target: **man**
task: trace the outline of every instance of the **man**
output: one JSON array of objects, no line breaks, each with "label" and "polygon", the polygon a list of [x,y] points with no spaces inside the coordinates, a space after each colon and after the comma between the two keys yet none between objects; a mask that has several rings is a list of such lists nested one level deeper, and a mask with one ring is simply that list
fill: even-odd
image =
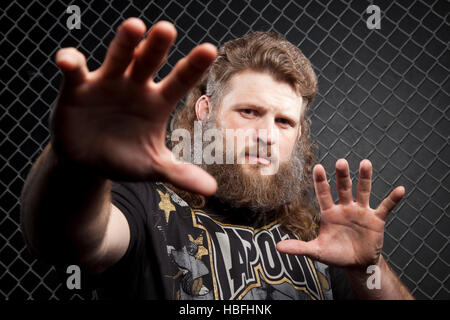
[{"label": "man", "polygon": [[[316,210],[309,190],[313,160],[306,111],[311,104],[317,89],[317,81],[309,62],[295,46],[274,34],[256,33],[224,44],[216,60],[216,48],[209,44],[199,45],[177,64],[166,78],[156,84],[152,78],[167,56],[176,36],[176,29],[168,22],[158,22],[141,42],[146,29],[142,21],[132,18],[122,23],[108,50],[104,63],[97,71],[89,72],[83,55],[73,48],[59,50],[55,61],[65,75],[59,98],[51,116],[51,141],[34,165],[27,179],[22,196],[22,229],[29,248],[43,259],[58,265],[78,264],[102,297],[193,299],[332,299],[347,298],[410,299],[411,295],[389,267],[381,253],[386,216],[402,198],[405,188],[397,187],[375,210],[369,207],[372,169],[369,160],[361,161],[356,196],[353,200],[348,164],[343,158],[336,163],[339,202],[334,204],[323,166],[316,165],[312,173],[320,214]],[[193,132],[195,119],[205,127],[235,134],[222,137],[225,145],[239,140],[239,129],[251,129],[245,144],[231,144],[233,164],[202,163],[204,170],[193,164],[176,161],[165,143],[166,126],[175,104],[190,90],[185,108],[177,114],[176,126]],[[373,283],[369,283],[367,269],[375,271]]]}]

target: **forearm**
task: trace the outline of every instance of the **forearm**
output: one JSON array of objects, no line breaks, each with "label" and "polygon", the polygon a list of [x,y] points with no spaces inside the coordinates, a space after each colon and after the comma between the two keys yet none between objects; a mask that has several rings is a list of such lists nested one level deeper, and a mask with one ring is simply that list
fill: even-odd
[{"label": "forearm", "polygon": [[74,261],[89,259],[89,255],[94,252],[99,245],[105,232],[110,210],[110,181],[96,176],[76,165],[60,159],[54,152],[49,144],[33,166],[26,180],[21,197],[21,227],[27,244],[31,250],[45,260],[57,263],[69,260]]},{"label": "forearm", "polygon": [[[358,299],[368,299],[391,300],[407,300],[414,299],[410,292],[400,280],[395,273],[390,267],[384,257],[380,254],[380,258],[376,266],[376,270],[368,273],[367,269],[363,270],[358,268],[345,269],[345,272],[352,288],[355,294]],[[379,277],[379,282],[376,281],[376,277]]]}]

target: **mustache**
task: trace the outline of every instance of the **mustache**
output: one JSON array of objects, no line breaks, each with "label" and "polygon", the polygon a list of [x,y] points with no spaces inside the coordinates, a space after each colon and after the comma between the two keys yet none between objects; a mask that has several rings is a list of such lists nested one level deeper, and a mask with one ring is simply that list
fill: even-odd
[{"label": "mustache", "polygon": [[252,156],[257,157],[264,158],[271,161],[277,161],[278,159],[277,152],[273,149],[276,149],[265,144],[259,144],[251,146],[246,145],[239,155],[240,159],[246,156]]}]

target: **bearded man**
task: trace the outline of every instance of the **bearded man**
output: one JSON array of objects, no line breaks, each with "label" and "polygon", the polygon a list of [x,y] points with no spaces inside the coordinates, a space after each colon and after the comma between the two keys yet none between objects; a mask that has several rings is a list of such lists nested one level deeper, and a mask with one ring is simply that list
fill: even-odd
[{"label": "bearded man", "polygon": [[[72,48],[61,49],[56,56],[56,62],[65,76],[59,97],[51,117],[51,140],[30,171],[22,195],[22,229],[29,249],[43,259],[57,265],[78,264],[101,298],[165,299],[339,299],[347,298],[410,299],[411,295],[391,269],[381,254],[386,216],[403,197],[404,187],[398,187],[374,210],[369,205],[372,170],[369,160],[361,161],[355,202],[347,162],[341,158],[336,164],[338,203],[333,203],[324,168],[320,165],[313,166],[314,159],[307,114],[317,90],[317,80],[309,61],[298,48],[277,34],[258,32],[227,42],[218,51],[210,44],[199,45],[177,63],[169,75],[157,84],[152,78],[166,58],[176,36],[176,29],[168,22],[157,22],[143,41],[146,28],[141,20],[132,18],[122,23],[108,50],[104,63],[99,69],[89,73],[83,54]],[[188,92],[186,103],[176,114],[173,129],[183,129],[194,134],[196,121],[202,128],[215,130],[223,134],[219,139],[224,147],[215,149],[215,158],[224,150],[231,155],[232,163],[201,162],[200,166],[175,160],[165,141],[168,120],[177,103]],[[240,129],[250,132],[239,145]],[[374,279],[369,279],[368,269],[374,271]]]}]

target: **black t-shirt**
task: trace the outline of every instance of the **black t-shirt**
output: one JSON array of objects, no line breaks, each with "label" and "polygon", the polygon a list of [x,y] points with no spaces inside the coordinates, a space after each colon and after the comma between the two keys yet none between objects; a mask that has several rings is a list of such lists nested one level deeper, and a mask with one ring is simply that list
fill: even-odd
[{"label": "black t-shirt", "polygon": [[276,242],[295,237],[291,234],[283,232],[277,222],[263,219],[249,211],[232,209],[211,200],[202,210],[192,208],[174,192],[161,183],[143,183],[114,183],[112,189],[112,203],[122,211],[126,218],[130,227],[130,244],[124,256],[117,263],[95,279],[99,299],[184,299],[193,300],[216,299],[291,299],[295,300],[314,299],[349,299],[353,297],[349,284],[342,271],[306,257],[283,254],[276,250]]}]

